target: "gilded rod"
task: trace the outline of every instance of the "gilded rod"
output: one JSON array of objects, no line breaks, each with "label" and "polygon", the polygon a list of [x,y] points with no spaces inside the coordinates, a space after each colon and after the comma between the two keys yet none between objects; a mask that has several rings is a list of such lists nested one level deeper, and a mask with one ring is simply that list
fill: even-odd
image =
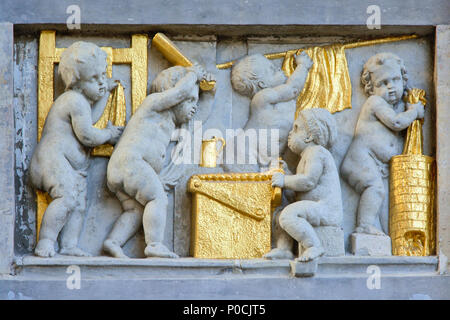
[{"label": "gilded rod", "polygon": [[[157,33],[153,38],[152,43],[163,55],[167,60],[173,64],[185,67],[189,67],[194,64],[186,57],[182,53],[170,39],[162,33]],[[200,89],[207,91],[212,90],[215,86],[215,81],[207,81],[206,79],[202,79],[200,83]]]},{"label": "gilded rod", "polygon": [[[418,35],[412,34],[414,35],[410,35],[391,37],[362,41],[351,43],[343,44],[344,49],[350,49],[360,47],[373,45],[386,43],[398,41],[414,39],[418,38]],[[264,54],[265,57],[269,59],[279,59],[284,58],[287,54],[291,53],[295,53],[301,50],[307,50],[305,49],[293,49],[295,50],[290,50],[282,52]],[[238,60],[233,60],[228,62],[215,65],[219,69],[227,69],[232,67],[232,65]]]}]

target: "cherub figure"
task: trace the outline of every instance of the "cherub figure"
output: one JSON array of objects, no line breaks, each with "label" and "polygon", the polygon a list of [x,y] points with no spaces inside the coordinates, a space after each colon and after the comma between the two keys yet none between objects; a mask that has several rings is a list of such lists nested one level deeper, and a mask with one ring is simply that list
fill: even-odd
[{"label": "cherub figure", "polygon": [[[248,154],[260,164],[258,165],[249,166],[229,165],[223,165],[227,171],[250,171],[259,172],[260,166],[267,166],[274,160],[278,161],[278,155],[283,153],[286,148],[286,142],[289,131],[292,127],[296,109],[296,100],[304,85],[310,68],[313,62],[305,52],[303,52],[295,57],[297,66],[292,75],[287,79],[282,70],[276,67],[274,63],[261,54],[256,54],[244,57],[232,68],[231,75],[231,80],[233,88],[239,93],[251,99],[249,120],[243,128],[244,132],[250,129],[258,130],[263,129],[269,130],[274,129],[278,130],[278,140],[279,150],[271,150],[269,145],[267,150],[257,150],[257,145],[249,145]],[[236,151],[243,153],[244,149]]]},{"label": "cherub figure", "polygon": [[120,200],[124,211],[118,219],[103,245],[104,251],[114,257],[123,258],[127,257],[121,248],[138,230],[142,224],[144,230],[146,246],[144,253],[147,257],[154,257],[177,258],[176,254],[162,244],[166,222],[168,199],[159,176],[163,168],[164,160],[171,137],[176,128],[190,120],[197,111],[199,96],[199,81],[204,78],[213,81],[212,74],[206,74],[201,66],[196,65],[188,68],[177,66],[166,69],[159,73],[153,82],[151,88],[152,93],[146,98],[129,121],[111,156],[107,170],[107,184],[109,188]]},{"label": "cherub figure", "polygon": [[355,191],[361,195],[357,213],[357,223],[355,232],[378,235],[384,235],[384,232],[378,229],[375,224],[384,200],[386,192],[383,181],[389,174],[388,164],[392,156],[400,154],[403,142],[399,132],[405,129],[415,120],[424,116],[424,106],[420,103],[414,104],[406,103],[406,112],[402,96],[407,93],[407,72],[403,62],[399,57],[391,53],[380,53],[371,57],[364,66],[361,78],[366,93],[369,97],[361,108],[355,131],[355,135],[341,166],[341,172],[344,178]]},{"label": "cherub figure", "polygon": [[[309,261],[321,256],[324,252],[321,242],[313,227],[322,226],[340,226],[343,214],[339,176],[333,157],[328,150],[335,142],[337,135],[336,124],[332,116],[327,110],[318,108],[304,110],[300,112],[288,137],[288,147],[301,157],[295,175],[289,175],[278,172],[272,176],[272,186],[296,191],[296,202],[288,205],[282,210],[279,219],[279,224],[290,236],[301,244],[304,250],[296,260],[301,261]],[[290,248],[282,248],[278,247],[269,252],[265,257],[270,259],[291,256]]]},{"label": "cherub figure", "polygon": [[66,87],[66,91],[55,100],[47,116],[40,141],[37,145],[30,164],[30,178],[34,187],[49,193],[53,200],[45,211],[40,231],[40,237],[34,252],[37,256],[50,257],[55,255],[54,245],[61,230],[60,254],[80,256],[88,256],[89,254],[78,248],[78,242],[86,207],[87,171],[89,164],[90,147],[94,147],[106,143],[115,144],[122,133],[123,128],[114,126],[109,122],[106,129],[98,129],[92,126],[93,121],[91,113],[93,104],[102,98],[114,86],[106,79],[106,53],[94,44],[85,42],[76,42],[62,53],[58,71]]}]

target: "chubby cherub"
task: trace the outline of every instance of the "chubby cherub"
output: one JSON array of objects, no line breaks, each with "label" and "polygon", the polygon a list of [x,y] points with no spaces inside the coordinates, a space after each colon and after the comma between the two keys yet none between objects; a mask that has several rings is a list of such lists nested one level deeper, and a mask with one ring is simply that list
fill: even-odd
[{"label": "chubby cherub", "polygon": [[242,135],[235,138],[245,138],[245,131],[250,130],[266,129],[270,133],[271,128],[277,130],[279,150],[271,150],[271,143],[266,150],[258,150],[256,145],[250,145],[246,148],[238,149],[237,152],[244,152],[248,150],[249,160],[254,159],[259,164],[253,165],[224,165],[226,171],[260,171],[260,167],[268,166],[274,160],[278,161],[278,155],[284,152],[289,131],[292,127],[296,109],[296,100],[303,87],[313,62],[306,53],[302,53],[295,56],[297,67],[288,79],[280,68],[276,67],[274,63],[261,54],[247,56],[238,61],[231,71],[231,80],[233,88],[239,93],[251,99],[249,119],[243,129]]},{"label": "chubby cherub", "polygon": [[86,208],[87,172],[89,161],[90,148],[106,143],[115,144],[124,128],[112,126],[110,122],[105,130],[93,127],[91,109],[94,103],[98,101],[113,87],[106,78],[106,53],[94,44],[86,42],[76,42],[66,49],[61,56],[58,70],[66,88],[65,92],[55,100],[47,116],[40,141],[37,145],[30,164],[30,176],[32,185],[36,188],[48,192],[53,199],[44,213],[39,240],[34,252],[37,256],[50,257],[56,255],[54,246],[61,229],[60,254],[80,256],[90,255],[77,247]]},{"label": "chubby cherub", "polygon": [[129,121],[111,156],[107,170],[107,184],[109,188],[121,202],[124,211],[115,223],[103,246],[104,251],[114,257],[123,258],[127,257],[121,248],[138,230],[143,224],[146,246],[144,254],[148,257],[178,258],[176,254],[168,249],[163,243],[167,212],[168,199],[159,175],[163,167],[165,155],[172,136],[176,128],[190,120],[197,111],[199,96],[199,81],[204,78],[212,80],[212,74],[208,74],[198,65],[188,68],[177,66],[166,69],[159,73],[153,82],[151,88],[152,93],[146,98]]},{"label": "chubby cherub", "polygon": [[[301,157],[294,175],[289,175],[278,172],[272,176],[272,186],[296,191],[296,202],[287,205],[280,213],[278,223],[283,230],[300,244],[302,245],[303,251],[296,260],[301,261],[309,261],[321,256],[324,252],[321,242],[313,227],[324,226],[340,226],[343,214],[339,176],[333,157],[328,150],[335,142],[337,135],[336,124],[332,116],[326,109],[312,109],[302,110],[295,122],[288,138],[288,147]],[[277,247],[264,256],[269,259],[291,256],[290,248]]]},{"label": "chubby cherub", "polygon": [[406,112],[402,96],[407,93],[407,73],[403,61],[397,56],[391,53],[379,53],[368,59],[363,69],[361,80],[368,98],[362,107],[357,123],[353,140],[343,161],[341,168],[342,176],[356,192],[360,194],[360,199],[357,214],[356,233],[362,233],[378,235],[384,235],[383,231],[378,229],[375,224],[384,200],[386,192],[383,181],[389,174],[389,161],[395,155],[400,154],[403,142],[399,132],[405,129],[416,119],[423,118],[424,114],[424,106],[420,103],[414,104],[406,103]]}]

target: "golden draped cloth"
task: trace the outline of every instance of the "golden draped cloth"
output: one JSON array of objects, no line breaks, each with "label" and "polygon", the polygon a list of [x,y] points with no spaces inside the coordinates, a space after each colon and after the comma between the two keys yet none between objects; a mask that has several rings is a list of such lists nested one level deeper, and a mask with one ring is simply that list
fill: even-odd
[{"label": "golden draped cloth", "polygon": [[[313,61],[313,65],[309,72],[304,86],[297,99],[297,107],[295,117],[296,119],[300,110],[315,108],[324,108],[333,113],[349,108],[351,108],[351,93],[352,95],[351,85],[345,53],[345,47],[341,43],[324,47],[313,47],[305,49],[298,49],[297,54],[304,50]],[[290,76],[295,69],[294,52],[291,51],[286,54],[282,68],[286,75]]]}]

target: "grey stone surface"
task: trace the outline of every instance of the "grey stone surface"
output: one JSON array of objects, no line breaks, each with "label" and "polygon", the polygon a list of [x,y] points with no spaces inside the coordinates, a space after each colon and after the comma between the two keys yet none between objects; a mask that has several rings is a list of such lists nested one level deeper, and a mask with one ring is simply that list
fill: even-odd
[{"label": "grey stone surface", "polygon": [[296,278],[280,277],[263,278],[255,277],[230,276],[222,278],[199,278],[193,277],[181,279],[177,278],[111,279],[82,280],[80,290],[67,290],[66,279],[56,280],[37,281],[29,278],[18,281],[0,280],[0,299],[27,297],[31,299],[92,299],[148,299],[193,300],[197,299],[206,300],[246,300],[272,300],[276,299],[291,300],[323,299],[378,300],[404,300],[411,299],[418,294],[425,295],[434,300],[449,299],[450,276],[418,275],[381,277],[381,289],[367,289],[367,276],[344,277],[340,275],[336,276]]},{"label": "grey stone surface", "polygon": [[15,230],[15,250],[16,254],[25,254],[31,252],[36,243],[36,208],[35,193],[30,183],[29,179],[28,170],[32,154],[37,141],[37,75],[36,71],[37,59],[37,51],[38,41],[32,37],[22,36],[15,37],[14,60],[14,110],[15,130],[16,134],[15,139],[16,143],[15,152],[15,171],[16,207]]},{"label": "grey stone surface", "polygon": [[[244,277],[234,262],[227,266],[226,277],[218,279],[190,277],[173,279],[169,277],[158,279],[158,273],[167,271],[167,265],[155,273],[155,278],[148,278],[148,265],[138,272],[136,279],[127,278],[137,269],[126,267],[109,269],[103,264],[97,261],[84,270],[93,276],[82,283],[82,290],[66,290],[66,264],[60,267],[61,279],[56,279],[51,264],[34,269],[43,269],[47,276],[25,277],[26,267],[22,266],[24,274],[11,277],[2,277],[0,281],[0,299],[15,298],[67,298],[71,299],[106,298],[233,299],[249,298],[332,299],[406,299],[422,296],[449,299],[450,277],[435,275],[436,257],[417,259],[406,257],[399,260],[395,257],[375,258],[359,257],[321,258],[315,278],[296,278],[272,277],[276,273],[289,274],[289,266],[285,261],[281,267],[272,266],[272,276]],[[167,2],[157,1],[154,7],[147,9],[128,1],[128,15],[114,7],[105,16],[102,1],[82,4],[82,23],[91,21],[93,25],[82,25],[82,32],[103,33],[155,32],[162,30],[171,34],[212,34],[230,36],[273,35],[284,42],[284,35],[335,35],[351,37],[376,37],[389,35],[414,33],[430,35],[437,20],[448,22],[448,1],[424,2],[418,7],[416,2],[402,2],[401,6],[394,0],[381,1],[382,30],[368,30],[365,24],[367,18],[366,9],[370,3],[351,1],[349,6],[333,2],[308,5],[311,10],[293,10],[306,3],[297,2],[292,6],[266,2],[252,3],[247,7],[245,2],[233,1],[216,6],[214,1],[201,6],[186,2],[174,10]],[[30,1],[10,1],[0,3],[0,21],[8,20],[25,24],[15,26],[15,36],[24,31],[34,36],[23,42],[22,50],[16,50],[15,79],[16,165],[18,175],[26,175],[27,161],[36,141],[33,137],[36,100],[35,79],[36,36],[38,30],[49,27],[44,23],[54,23],[57,30],[67,32],[65,22],[68,16],[65,11],[70,1],[32,6]],[[346,50],[353,90],[353,110],[346,110],[335,115],[342,142],[332,151],[338,166],[349,147],[357,114],[365,96],[359,85],[361,62],[379,51],[391,51],[403,57],[416,87],[424,88],[433,106],[434,94],[431,73],[433,45],[431,38]],[[448,224],[445,165],[447,152],[445,138],[445,127],[448,122],[445,114],[448,92],[448,78],[445,67],[448,27],[442,26],[436,36],[437,44],[435,69],[437,73],[436,81],[438,122],[438,163],[442,168],[438,185],[440,248],[448,253]],[[106,159],[94,159],[100,164],[92,169],[99,172],[98,180],[93,181],[88,192],[93,195],[88,213],[89,224],[86,224],[80,243],[82,248],[97,254],[103,240],[120,210],[119,204],[104,186],[98,187],[106,170]],[[25,184],[17,186],[16,255],[30,252],[34,242],[34,199]],[[342,180],[342,197],[345,203],[344,228],[347,252],[350,246],[349,235],[355,227],[355,213],[358,197]],[[435,155],[433,108],[426,109],[424,129],[425,154]],[[382,272],[382,290],[367,290],[367,265],[380,265]],[[232,116],[233,127],[241,127],[240,122],[246,123],[243,116],[249,111],[237,109]],[[135,257],[143,240],[141,234],[129,248]],[[167,242],[173,241],[172,225],[168,225],[166,233]],[[278,43],[266,45],[270,52],[280,51]],[[229,25],[198,25],[212,18],[215,22]],[[193,23],[197,25],[177,25],[171,19]],[[219,117],[228,125],[230,116],[225,113]],[[110,270],[122,274],[106,279]],[[228,15],[225,22],[215,17]],[[315,24],[303,28],[299,23]],[[261,15],[253,14],[257,6]],[[148,263],[147,259],[140,259],[138,263]],[[229,100],[226,88],[223,97]],[[384,216],[388,212],[385,201]],[[84,263],[73,259],[73,264]],[[244,49],[248,41],[242,41]],[[291,41],[292,47],[296,47],[295,41]],[[348,275],[357,271],[357,276]],[[264,18],[273,15],[275,19]],[[321,272],[327,273],[323,278]]]},{"label": "grey stone surface", "polygon": [[14,122],[13,99],[13,48],[14,44],[13,33],[13,25],[9,23],[0,23],[0,113],[1,117],[0,128],[0,175],[2,183],[0,190],[0,240],[0,274],[9,273],[14,256],[14,233],[15,211],[15,181],[14,169],[15,162],[14,158],[15,138]]},{"label": "grey stone surface", "polygon": [[449,160],[450,148],[448,141],[448,137],[450,134],[448,123],[450,122],[450,114],[448,108],[450,97],[450,67],[449,63],[450,49],[450,26],[437,26],[436,31],[435,64],[435,71],[434,76],[436,95],[436,138],[437,150],[436,154],[437,168],[437,196],[436,200],[437,208],[437,252],[441,251],[445,256],[450,257],[450,178],[450,164]]},{"label": "grey stone surface", "polygon": [[324,256],[330,256],[332,257],[337,256],[341,256],[345,255],[344,240],[344,233],[341,227],[325,226],[321,226],[319,227],[315,227],[314,229],[323,246],[325,251]]},{"label": "grey stone surface", "polygon": [[362,233],[353,233],[351,236],[352,249],[352,253],[356,255],[365,256],[388,256],[392,255],[391,250],[391,240],[389,236],[383,235],[374,235]]},{"label": "grey stone surface", "polygon": [[[355,0],[319,2],[286,0],[275,2],[269,0],[251,1],[229,0],[225,2],[220,0],[169,1],[159,0],[148,2],[137,0],[128,0],[125,4],[127,9],[125,13],[122,6],[113,6],[106,0],[91,2],[83,2],[81,14],[82,23],[91,24],[146,25],[171,25],[175,24],[208,25],[215,26],[226,25],[230,26],[255,25],[283,26],[288,25],[365,25],[368,17],[367,8],[373,2]],[[401,5],[392,0],[380,0],[376,3],[380,8],[382,16],[381,23],[386,26],[395,25],[426,25],[447,24],[449,19],[447,14],[449,10],[448,2],[444,0],[428,1],[421,2],[420,7],[415,0],[404,0]],[[66,14],[66,8],[73,3],[69,0],[58,1],[46,0],[37,3],[32,0],[23,0],[19,1],[7,0],[2,3],[2,13],[0,17],[0,21],[10,21],[16,24],[31,24],[46,23],[65,24],[69,14]],[[105,15],[105,8],[109,10]]]},{"label": "grey stone surface", "polygon": [[[115,259],[108,257],[93,257],[85,258],[56,255],[53,259],[27,256],[15,260],[15,274],[19,276],[28,277],[32,274],[43,276],[52,276],[57,279],[66,277],[65,270],[68,266],[76,265],[83,269],[84,276],[91,279],[109,277],[137,278],[142,277],[152,278],[164,275],[174,277],[186,277],[195,275],[204,277],[213,276],[221,276],[229,274],[266,277],[291,275],[292,268],[289,260],[271,260],[259,259],[243,260],[221,259],[198,259],[190,258],[172,259],[160,258],[138,259]],[[350,275],[359,276],[367,274],[367,267],[371,265],[378,265],[385,276],[404,274],[436,274],[439,262],[437,257],[394,257],[380,256],[376,257],[347,255],[340,257],[321,257],[315,260],[317,264],[317,276],[342,275]],[[300,263],[300,268],[307,263]]]}]

